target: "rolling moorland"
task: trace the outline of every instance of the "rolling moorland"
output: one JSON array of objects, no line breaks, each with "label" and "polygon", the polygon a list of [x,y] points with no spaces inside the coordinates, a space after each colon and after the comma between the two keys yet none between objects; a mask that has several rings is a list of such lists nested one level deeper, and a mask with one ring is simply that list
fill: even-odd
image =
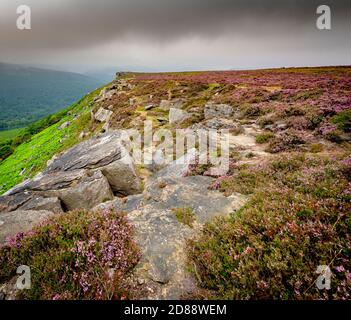
[{"label": "rolling moorland", "polygon": [[[0,180],[0,273],[0,297],[8,299],[219,299],[351,299],[351,67],[324,67],[320,68],[292,68],[267,70],[169,73],[122,73],[113,82],[92,92],[67,109],[34,123],[1,145]],[[143,129],[144,120],[152,120],[155,128],[195,130],[199,128],[230,129],[230,170],[225,176],[209,176],[210,165],[134,165],[124,151],[117,129]],[[17,267],[24,264],[32,269],[32,286],[30,290],[18,291],[13,289]],[[319,265],[328,265],[332,273],[330,290],[320,290],[315,286]]]}]

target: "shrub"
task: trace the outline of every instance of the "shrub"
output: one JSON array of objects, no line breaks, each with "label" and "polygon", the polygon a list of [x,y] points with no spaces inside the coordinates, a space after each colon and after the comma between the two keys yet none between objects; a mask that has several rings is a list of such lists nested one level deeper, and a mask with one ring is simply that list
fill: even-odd
[{"label": "shrub", "polygon": [[307,119],[303,116],[294,116],[289,118],[287,123],[288,127],[290,127],[297,130],[306,130],[308,127],[309,129],[310,123],[308,119]]},{"label": "shrub", "polygon": [[310,152],[313,153],[318,153],[323,151],[323,145],[319,143],[313,143],[315,144],[311,144],[310,147]]},{"label": "shrub", "polygon": [[267,149],[268,152],[274,153],[278,153],[284,151],[297,149],[299,145],[304,144],[305,142],[300,132],[296,131],[297,130],[289,129],[291,130],[287,130],[271,139],[269,145]]},{"label": "shrub", "polygon": [[118,299],[123,297],[127,294],[121,286],[121,282],[126,274],[137,262],[140,256],[139,250],[133,239],[133,228],[127,221],[124,215],[108,210],[99,212],[76,211],[64,214],[49,220],[29,233],[19,233],[0,249],[0,282],[6,281],[16,274],[16,270],[19,265],[28,265],[31,269],[32,289],[21,292],[19,298],[32,299]]},{"label": "shrub", "polygon": [[326,122],[319,128],[319,132],[323,138],[324,138],[332,142],[339,143],[343,142],[342,133],[337,127],[337,126]]},{"label": "shrub", "polygon": [[351,132],[351,109],[350,109],[339,113],[332,118],[332,123],[336,125],[339,130],[343,130],[345,132]]},{"label": "shrub", "polygon": [[[188,255],[190,268],[198,277],[199,284],[204,288],[213,290],[212,298],[223,299],[351,299],[351,195],[347,191],[348,180],[335,159],[308,158],[296,155],[282,157],[266,165],[253,168],[249,171],[257,177],[253,197],[247,205],[229,218],[219,218],[206,225],[200,238],[189,241]],[[332,271],[331,290],[319,290],[315,284],[318,275],[316,271],[319,265],[328,265]],[[237,186],[246,185],[246,180],[237,181]],[[252,189],[252,178],[247,185]]]},{"label": "shrub", "polygon": [[264,113],[262,109],[261,111],[260,105],[256,104],[248,104],[241,107],[243,108],[242,115],[243,118],[256,118],[260,116]]},{"label": "shrub", "polygon": [[261,117],[260,117],[257,122],[258,125],[262,128],[266,127],[264,126],[275,124],[273,123],[277,120],[276,117],[272,116],[267,116],[269,115]]},{"label": "shrub", "polygon": [[274,134],[270,132],[267,132],[260,134],[256,136],[256,142],[260,144],[262,144],[266,143],[272,139],[273,137],[274,139]]}]

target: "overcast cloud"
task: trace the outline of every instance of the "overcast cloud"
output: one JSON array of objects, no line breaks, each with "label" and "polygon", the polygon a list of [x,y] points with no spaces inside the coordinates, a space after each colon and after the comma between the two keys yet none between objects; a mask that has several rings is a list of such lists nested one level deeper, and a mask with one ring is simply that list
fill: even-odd
[{"label": "overcast cloud", "polygon": [[[250,0],[81,0],[0,0],[0,61],[16,63],[48,65],[80,71],[102,67],[111,66],[139,69],[170,70],[195,69],[257,68],[262,67],[309,65],[329,65],[350,64],[351,48],[351,2],[340,0],[317,1],[313,0],[270,0],[264,1]],[[332,10],[332,31],[321,31],[316,28],[316,8],[322,4],[328,4]],[[32,10],[32,30],[21,31],[16,29],[16,7],[21,4],[29,5]]]}]

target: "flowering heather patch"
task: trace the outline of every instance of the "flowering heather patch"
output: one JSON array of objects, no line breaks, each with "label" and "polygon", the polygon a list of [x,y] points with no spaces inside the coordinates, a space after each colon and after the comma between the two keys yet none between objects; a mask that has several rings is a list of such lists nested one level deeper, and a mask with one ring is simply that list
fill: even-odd
[{"label": "flowering heather patch", "polygon": [[[312,134],[318,139],[322,138],[337,143],[351,140],[350,132],[351,124],[351,67],[326,67],[322,68],[294,68],[242,71],[185,72],[181,73],[138,73],[129,75],[128,81],[134,86],[128,93],[129,97],[138,97],[141,105],[152,104],[158,105],[162,100],[170,100],[180,98],[184,100],[184,110],[194,110],[201,113],[208,102],[229,104],[236,109],[236,116],[242,119],[249,119],[257,122],[261,127],[272,126],[269,130],[280,131],[290,128],[297,130],[304,134]],[[325,130],[332,125],[338,126],[336,131],[325,135]],[[133,111],[125,123],[130,123],[133,117]],[[280,125],[279,129],[274,125]],[[118,114],[122,112],[120,108]]]},{"label": "flowering heather patch", "polygon": [[[351,209],[350,176],[347,172],[351,158],[340,155],[331,157],[307,156],[300,153],[294,153],[276,157],[271,160],[252,167],[244,166],[231,176],[219,179],[220,189],[228,194],[245,191],[252,194],[251,201],[242,209],[228,218],[220,218],[212,223],[207,224],[200,239],[189,241],[189,252],[190,266],[195,266],[201,287],[213,290],[216,298],[233,299],[351,299]],[[315,284],[318,275],[316,271],[319,265],[329,265],[332,272],[331,290],[319,290]]]},{"label": "flowering heather patch", "polygon": [[121,283],[124,277],[134,266],[138,262],[140,255],[139,249],[133,239],[133,229],[124,216],[113,211],[92,212],[82,211],[74,211],[54,218],[39,226],[32,231],[26,234],[21,233],[9,240],[6,246],[0,248],[0,260],[1,264],[0,277],[1,282],[8,280],[15,275],[16,270],[19,265],[27,265],[31,267],[32,281],[32,289],[20,292],[20,298],[29,299],[118,299],[125,298],[128,293],[123,290]]},{"label": "flowering heather patch", "polygon": [[289,129],[271,139],[271,140],[267,149],[267,151],[271,152],[272,153],[276,153],[289,150],[295,150],[305,143],[305,139],[303,133],[303,132],[292,129]]}]

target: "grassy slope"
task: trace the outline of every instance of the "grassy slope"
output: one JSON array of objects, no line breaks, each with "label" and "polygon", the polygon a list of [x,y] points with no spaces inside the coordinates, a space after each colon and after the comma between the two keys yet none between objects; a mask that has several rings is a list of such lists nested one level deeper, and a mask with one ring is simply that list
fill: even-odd
[{"label": "grassy slope", "polygon": [[[18,146],[13,154],[3,161],[0,165],[0,194],[5,192],[17,184],[33,176],[45,167],[47,161],[53,157],[57,153],[68,148],[78,142],[79,133],[87,127],[90,121],[90,109],[89,104],[102,89],[97,89],[86,96],[81,100],[69,108],[70,112],[66,113],[59,122],[49,127],[32,137],[31,140]],[[63,130],[58,130],[59,126],[66,121],[70,121],[71,125]],[[79,115],[78,119],[74,120],[74,114]]]}]

